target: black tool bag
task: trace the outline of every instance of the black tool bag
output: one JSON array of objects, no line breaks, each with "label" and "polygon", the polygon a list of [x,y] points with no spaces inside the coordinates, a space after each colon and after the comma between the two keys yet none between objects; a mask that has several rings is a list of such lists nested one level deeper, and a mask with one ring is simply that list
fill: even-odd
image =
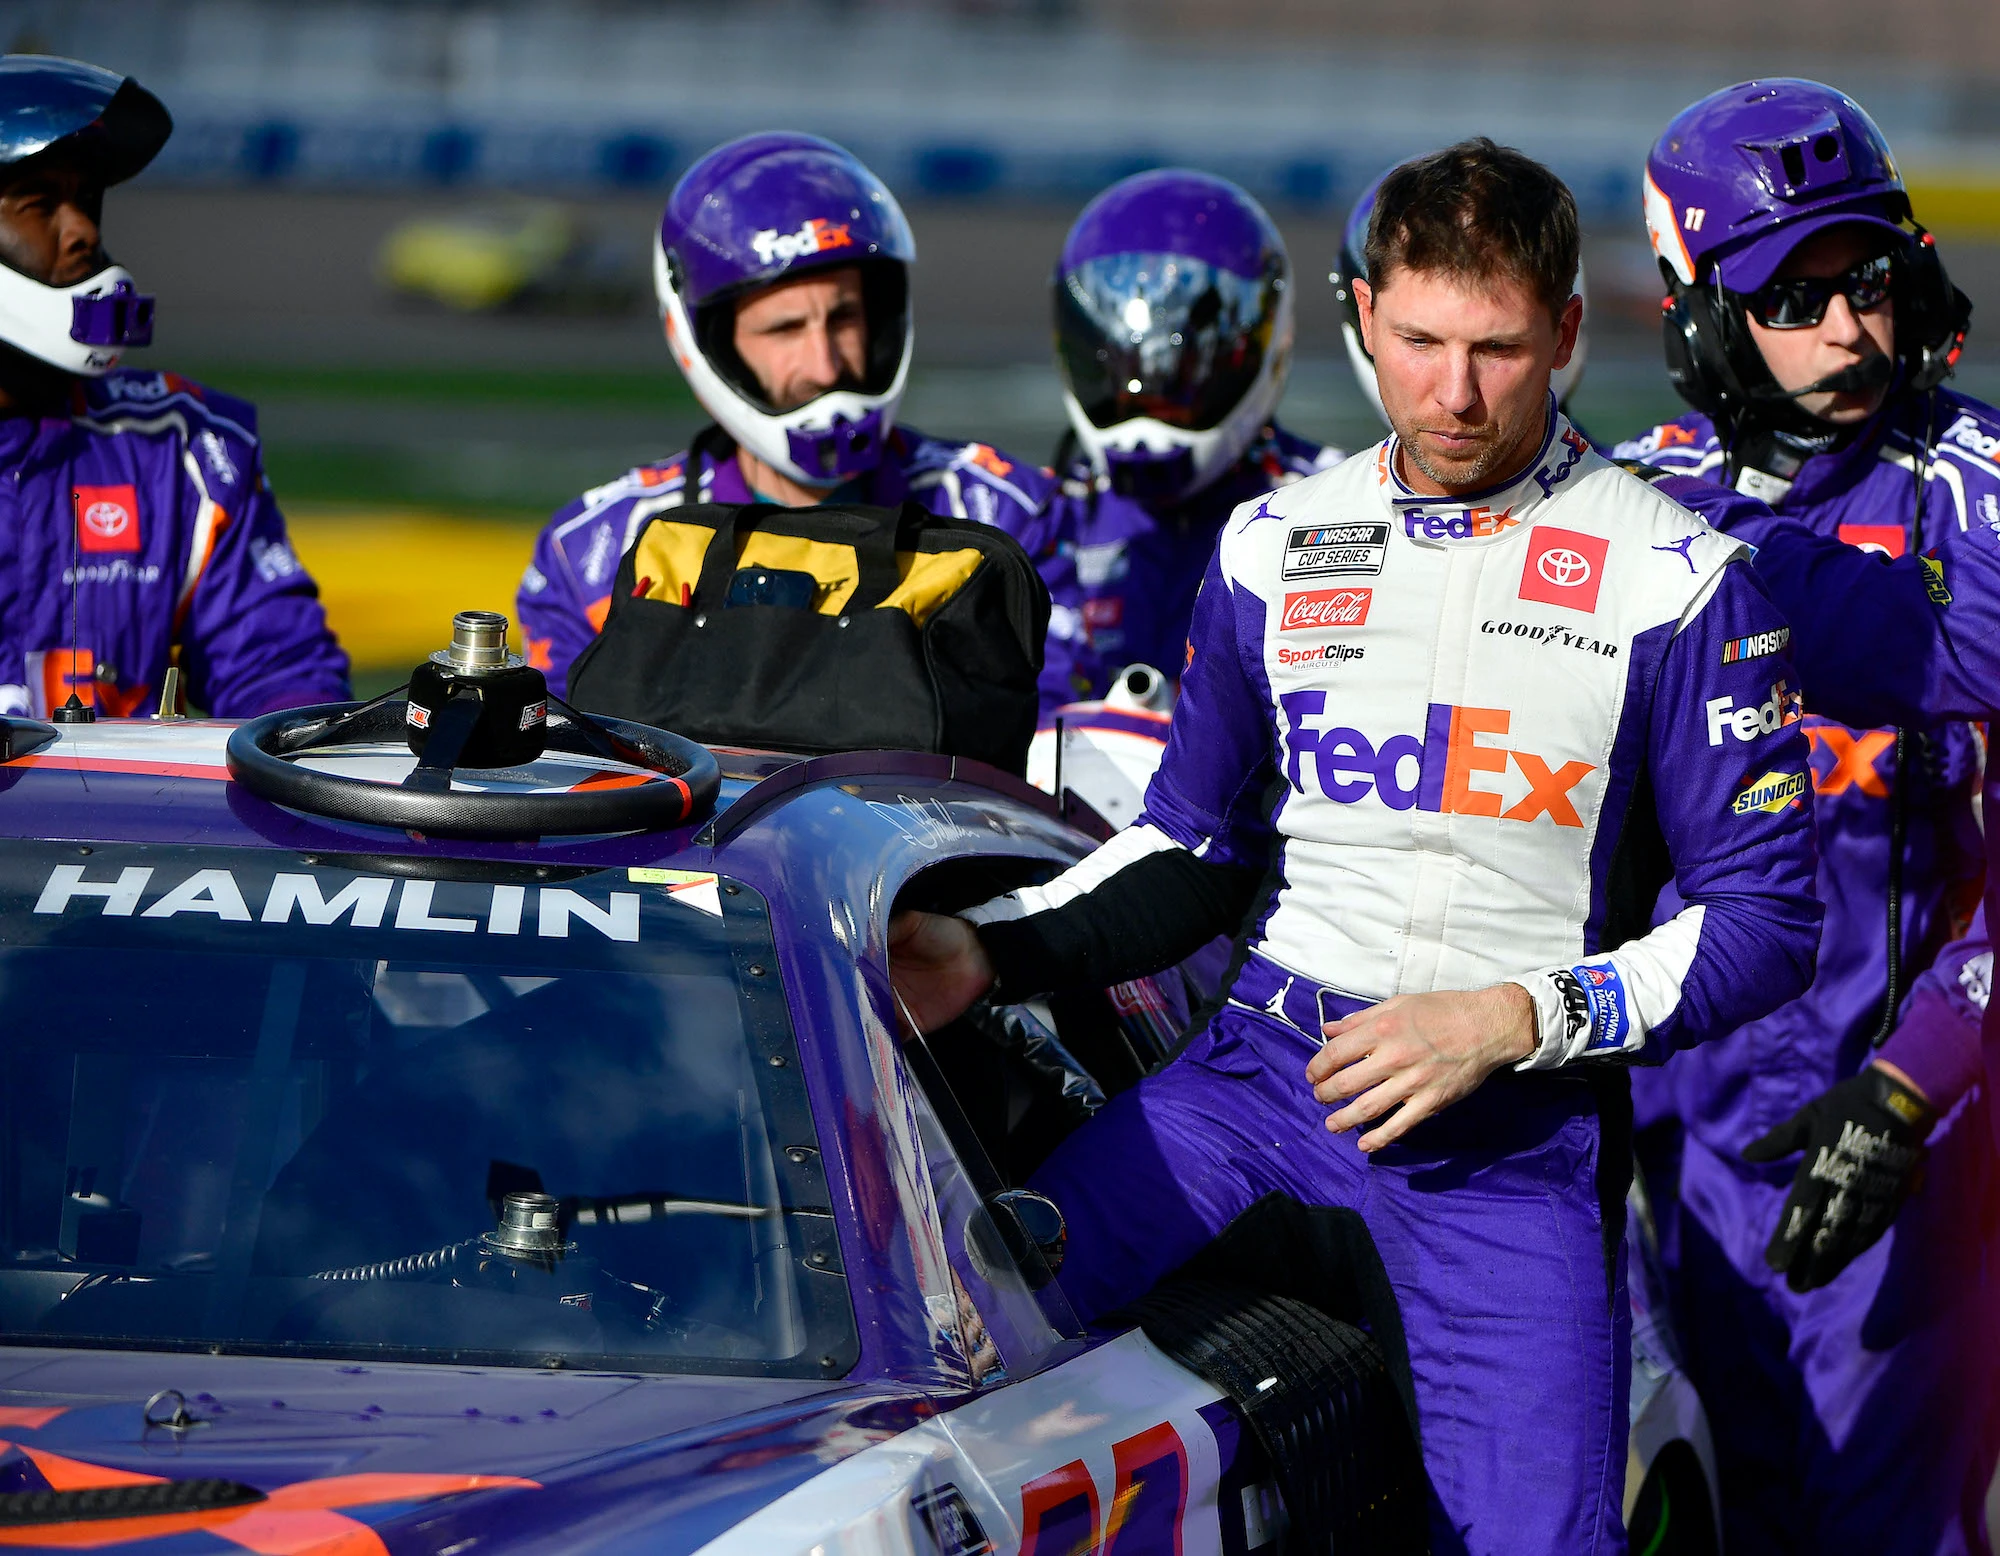
[{"label": "black tool bag", "polygon": [[906,749],[972,757],[1022,773],[1038,714],[1037,685],[1050,609],[1048,593],[1025,552],[1004,531],[904,503],[900,509],[866,506],[693,505],[665,510],[649,519],[621,560],[606,623],[570,671],[570,701],[584,710],[651,724],[708,743],[812,753],[862,749]]}]

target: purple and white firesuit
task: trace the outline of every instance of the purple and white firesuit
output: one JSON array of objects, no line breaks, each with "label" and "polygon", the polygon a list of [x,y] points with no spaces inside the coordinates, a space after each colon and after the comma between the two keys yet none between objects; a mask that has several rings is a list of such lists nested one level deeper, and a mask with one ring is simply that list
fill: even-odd
[{"label": "purple and white firesuit", "polygon": [[72,410],[66,417],[0,417],[0,689],[0,711],[44,716],[75,693],[102,716],[139,717],[156,711],[165,670],[178,662],[190,702],[217,716],[243,718],[286,707],[348,699],[348,661],[328,628],[315,586],[291,549],[282,515],[265,478],[252,406],[169,373],[122,370],[77,382]]},{"label": "purple and white firesuit", "polygon": [[[1974,804],[1981,780],[1984,741],[1964,719],[1986,717],[2000,693],[2000,414],[1942,388],[1924,396],[1898,395],[1842,449],[1810,457],[1789,484],[1751,471],[1761,503],[1670,477],[1661,487],[1758,551],[1755,565],[1792,628],[1806,705],[1826,918],[1817,978],[1804,997],[1645,1078],[1638,1106],[1685,1127],[1677,1234],[1670,1247],[1680,1330],[1716,1436],[1731,1546],[1752,1550],[1876,1549],[1919,1552],[1967,1550],[1961,1503],[1993,1459],[1979,1378],[1990,1378],[1994,1327],[1977,1226],[1993,1213],[1994,1176],[1978,1080],[1976,1027],[1943,995],[1990,964],[1990,946],[1957,938],[1977,899],[1984,855]],[[1825,1288],[1794,1293],[1763,1257],[1798,1164],[1746,1164],[1741,1149],[1879,1054],[1908,1072],[1941,1113],[1923,1183],[1882,1239]],[[1693,413],[1619,446],[1615,453],[1693,476],[1722,478],[1726,456],[1709,420]],[[1925,676],[1939,611],[1953,627],[1951,674]],[[1901,1015],[1885,1014],[1893,924]]]},{"label": "purple and white firesuit", "polygon": [[[1817,935],[1807,757],[1782,621],[1735,544],[1592,452],[1551,405],[1549,433],[1529,468],[1491,493],[1451,500],[1413,496],[1395,476],[1394,440],[1237,510],[1225,530],[1196,604],[1181,698],[1141,819],[1062,877],[971,910],[1006,999],[1175,959],[1232,923],[1250,894],[1217,883],[1278,873],[1226,1005],[1175,1061],[1117,1098],[1058,1149],[1034,1179],[1069,1219],[1063,1287],[1087,1317],[1134,1298],[1267,1192],[1358,1210],[1370,1227],[1403,1310],[1438,1551],[1621,1551],[1630,1335],[1621,1256],[1629,1113],[1625,1066],[1739,1027],[1807,987]],[[1529,1058],[1371,1157],[1329,1132],[1304,1075],[1324,1022],[1398,993],[1480,988],[1505,980],[1531,993],[1538,1046]],[[1707,709],[1719,701],[1749,713],[1751,733],[1711,745]],[[1668,868],[1687,905],[1657,927],[1647,917]]]},{"label": "purple and white firesuit", "polygon": [[[747,485],[729,438],[714,428],[697,437],[691,450],[634,470],[589,491],[557,512],[539,534],[516,598],[529,663],[546,672],[552,689],[564,693],[570,666],[607,620],[618,563],[649,516],[686,503],[746,503],[765,500]],[[912,498],[933,512],[993,524],[1017,535],[1031,532],[1056,483],[1045,469],[1014,460],[983,443],[948,443],[901,425],[889,430],[883,461],[827,495],[825,501],[894,506]],[[690,464],[696,473],[693,493],[687,484]]]},{"label": "purple and white firesuit", "polygon": [[1338,463],[1340,452],[1297,436],[1274,424],[1265,428],[1238,462],[1208,485],[1175,504],[1147,503],[1110,491],[1085,460],[1064,473],[1060,494],[1032,526],[1014,534],[1029,551],[1050,590],[1054,607],[1042,682],[1044,716],[1061,703],[1104,696],[1113,673],[1125,666],[1142,662],[1176,678],[1182,669],[1194,600],[1225,522],[1238,505]]}]

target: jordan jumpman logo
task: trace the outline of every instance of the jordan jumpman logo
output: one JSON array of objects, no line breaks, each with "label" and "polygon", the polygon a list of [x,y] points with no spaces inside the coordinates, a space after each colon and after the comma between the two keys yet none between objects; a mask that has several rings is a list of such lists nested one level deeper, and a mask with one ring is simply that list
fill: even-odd
[{"label": "jordan jumpman logo", "polygon": [[1666,545],[1657,545],[1650,548],[1655,550],[1676,553],[1688,564],[1691,574],[1698,571],[1689,554],[1689,548],[1699,538],[1697,534],[1691,534]]}]

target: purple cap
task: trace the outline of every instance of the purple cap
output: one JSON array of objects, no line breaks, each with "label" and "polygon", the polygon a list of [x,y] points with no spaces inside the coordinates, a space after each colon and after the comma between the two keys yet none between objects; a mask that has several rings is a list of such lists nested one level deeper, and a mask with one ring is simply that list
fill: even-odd
[{"label": "purple cap", "polygon": [[901,207],[880,180],[847,151],[832,142],[800,133],[777,132],[747,136],[712,150],[685,173],[669,197],[660,228],[661,247],[680,271],[680,293],[690,312],[725,291],[816,268],[830,268],[876,258],[914,263],[915,243]]},{"label": "purple cap", "polygon": [[1064,275],[1091,261],[1119,254],[1160,253],[1184,256],[1253,281],[1268,274],[1273,256],[1285,252],[1282,238],[1266,213],[1245,191],[1221,178],[1187,169],[1159,169],[1128,177],[1096,196],[1078,217],[1063,248],[1058,268]]},{"label": "purple cap", "polygon": [[1675,116],[1648,156],[1645,189],[1646,220],[1656,255],[1684,284],[1719,280],[1731,290],[1747,293],[1764,285],[1798,244],[1811,234],[1844,221],[1862,223],[1908,239],[1900,223],[1910,215],[1907,193],[1887,142],[1869,116],[1846,95],[1818,83],[1786,77],[1746,82],[1712,94]]}]

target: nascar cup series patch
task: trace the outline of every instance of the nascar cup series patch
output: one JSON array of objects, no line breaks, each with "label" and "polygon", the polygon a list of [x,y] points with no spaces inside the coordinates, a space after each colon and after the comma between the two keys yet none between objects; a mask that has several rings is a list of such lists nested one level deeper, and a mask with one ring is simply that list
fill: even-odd
[{"label": "nascar cup series patch", "polygon": [[1390,534],[1389,524],[1371,522],[1291,529],[1288,536],[1282,576],[1286,579],[1381,574]]}]

